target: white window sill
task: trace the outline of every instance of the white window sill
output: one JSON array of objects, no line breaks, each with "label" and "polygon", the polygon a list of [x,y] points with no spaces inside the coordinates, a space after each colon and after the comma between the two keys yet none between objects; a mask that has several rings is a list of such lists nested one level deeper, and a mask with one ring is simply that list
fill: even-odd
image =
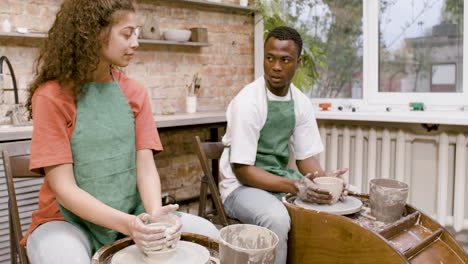
[{"label": "white window sill", "polygon": [[370,111],[354,112],[333,110],[331,111],[315,111],[315,116],[317,120],[338,120],[361,121],[383,122],[406,123],[436,124],[453,125],[468,125],[468,111],[441,111],[437,112],[433,111],[408,111],[388,112]]}]

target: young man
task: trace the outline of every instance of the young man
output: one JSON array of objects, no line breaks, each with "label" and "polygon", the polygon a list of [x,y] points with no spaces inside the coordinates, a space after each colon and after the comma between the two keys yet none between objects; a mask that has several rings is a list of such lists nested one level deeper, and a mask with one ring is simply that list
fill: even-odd
[{"label": "young man", "polygon": [[[220,161],[221,172],[224,178],[220,183],[220,190],[227,214],[245,223],[263,226],[275,232],[279,238],[276,257],[276,264],[286,263],[288,234],[290,227],[290,219],[287,211],[280,199],[287,193],[295,194],[307,201],[321,203],[328,203],[332,200],[329,193],[318,190],[311,180],[312,176],[302,176],[307,174],[318,176],[339,176],[348,170],[344,169],[333,172],[324,172],[317,161],[313,156],[322,151],[323,147],[310,101],[306,96],[291,83],[301,60],[302,40],[298,32],[292,28],[283,26],[274,29],[268,35],[264,45],[264,76],[245,86],[227,107],[227,130],[223,140],[226,147]],[[286,169],[289,158],[288,143],[292,146],[298,170],[290,170]]]}]

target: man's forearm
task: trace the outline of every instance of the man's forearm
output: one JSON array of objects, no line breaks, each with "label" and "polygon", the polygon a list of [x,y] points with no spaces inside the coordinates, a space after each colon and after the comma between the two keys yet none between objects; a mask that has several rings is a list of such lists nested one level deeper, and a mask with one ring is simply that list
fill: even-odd
[{"label": "man's forearm", "polygon": [[315,174],[313,173],[317,172],[317,176],[323,176],[326,174],[325,173],[321,167],[319,162],[313,156],[303,160],[297,160],[296,163],[299,171],[304,175],[308,173]]},{"label": "man's forearm", "polygon": [[291,193],[295,194],[298,191],[294,185],[295,180],[282,177],[272,174],[264,170],[252,165],[233,164],[235,174],[239,181],[244,185],[261,189],[268,191],[274,192],[278,192]]}]

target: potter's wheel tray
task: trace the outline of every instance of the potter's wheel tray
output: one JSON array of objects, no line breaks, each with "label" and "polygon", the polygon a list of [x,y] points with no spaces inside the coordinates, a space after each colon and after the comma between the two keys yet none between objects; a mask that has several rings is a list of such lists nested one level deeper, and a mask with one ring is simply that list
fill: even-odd
[{"label": "potter's wheel tray", "polygon": [[158,259],[155,261],[153,261],[143,254],[141,250],[134,245],[129,246],[123,249],[118,252],[112,257],[111,264],[156,264],[154,263],[163,264],[203,264],[208,263],[210,258],[210,254],[208,250],[204,247],[198,244],[190,242],[184,241],[179,241],[176,249],[176,253],[163,260],[164,259]]},{"label": "potter's wheel tray", "polygon": [[352,196],[348,196],[344,201],[339,201],[332,205],[324,205],[302,201],[299,197],[294,200],[294,204],[305,209],[312,210],[320,212],[324,212],[339,215],[345,215],[354,213],[359,212],[363,204],[361,200],[357,198]]}]

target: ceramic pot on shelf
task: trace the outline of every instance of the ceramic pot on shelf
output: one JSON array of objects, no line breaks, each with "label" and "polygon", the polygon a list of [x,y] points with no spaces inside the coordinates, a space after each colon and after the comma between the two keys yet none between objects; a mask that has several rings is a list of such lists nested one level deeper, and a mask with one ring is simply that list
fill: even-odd
[{"label": "ceramic pot on shelf", "polygon": [[141,37],[144,39],[159,40],[161,39],[160,31],[159,29],[158,22],[155,16],[148,15],[144,20],[142,27]]}]

